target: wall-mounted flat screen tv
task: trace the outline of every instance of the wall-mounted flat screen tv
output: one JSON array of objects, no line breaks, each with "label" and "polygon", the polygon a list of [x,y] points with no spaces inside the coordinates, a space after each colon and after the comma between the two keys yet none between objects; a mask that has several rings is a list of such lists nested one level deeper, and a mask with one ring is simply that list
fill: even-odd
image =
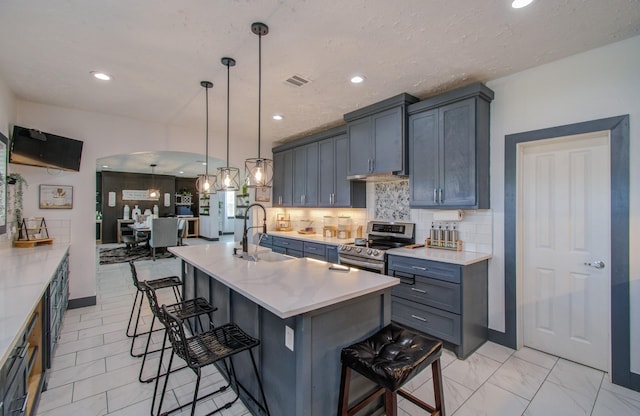
[{"label": "wall-mounted flat screen tv", "polygon": [[70,171],[79,171],[80,167],[83,144],[82,141],[77,140],[18,126],[16,125],[13,130],[9,152],[9,162],[12,163],[65,170]]}]

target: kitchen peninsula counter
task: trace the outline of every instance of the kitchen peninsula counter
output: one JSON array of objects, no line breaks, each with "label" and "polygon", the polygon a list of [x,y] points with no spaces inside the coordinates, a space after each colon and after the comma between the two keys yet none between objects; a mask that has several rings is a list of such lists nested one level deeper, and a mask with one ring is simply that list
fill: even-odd
[{"label": "kitchen peninsula counter", "polygon": [[[309,415],[323,416],[336,413],[340,380],[340,352],[343,347],[372,334],[390,322],[391,288],[398,283],[397,279],[361,270],[331,271],[328,263],[306,258],[291,258],[267,251],[260,254],[264,259],[257,262],[240,259],[233,256],[234,243],[214,243],[206,245],[169,248],[171,252],[183,260],[184,298],[205,297],[218,309],[213,315],[214,324],[233,322],[261,342],[256,357],[271,414],[286,416]],[[260,397],[249,362],[243,357],[234,361],[240,382],[255,397]],[[367,380],[354,380],[352,394],[355,397],[364,393],[371,387]],[[257,405],[241,390],[241,395],[248,409],[255,415],[261,414]]]}]

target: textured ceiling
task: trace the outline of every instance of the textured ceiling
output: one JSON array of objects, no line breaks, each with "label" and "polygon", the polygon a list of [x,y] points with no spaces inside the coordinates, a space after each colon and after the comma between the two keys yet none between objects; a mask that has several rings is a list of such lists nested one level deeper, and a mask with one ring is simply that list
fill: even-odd
[{"label": "textured ceiling", "polygon": [[[0,5],[0,76],[19,99],[188,127],[201,126],[203,117],[203,92],[198,81],[206,79],[214,82],[210,107],[212,134],[224,136],[226,103],[226,68],[219,62],[222,56],[231,56],[239,62],[231,71],[231,127],[234,137],[255,140],[257,128],[258,37],[250,32],[251,23],[259,20],[270,26],[270,33],[263,38],[263,149],[270,149],[272,144],[342,123],[342,114],[405,91],[421,98],[478,80],[483,82],[640,34],[640,0],[538,0],[525,9],[513,10],[509,0],[304,0],[138,0],[134,1],[38,0],[1,0]],[[102,70],[114,75],[110,83],[99,83],[88,76],[92,70]],[[312,81],[299,89],[283,82],[295,73]],[[356,86],[347,81],[355,73],[365,74],[366,82]],[[270,117],[277,112],[285,115],[284,121],[273,122]]]}]

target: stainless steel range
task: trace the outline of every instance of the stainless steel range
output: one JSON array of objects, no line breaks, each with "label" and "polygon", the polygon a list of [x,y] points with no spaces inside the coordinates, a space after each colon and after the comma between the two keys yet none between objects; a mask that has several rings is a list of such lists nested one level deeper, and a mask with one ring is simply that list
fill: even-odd
[{"label": "stainless steel range", "polygon": [[385,252],[387,249],[400,247],[415,243],[415,223],[398,222],[370,221],[367,225],[367,238],[356,238],[355,243],[342,245],[338,247],[339,262],[342,264],[379,273],[385,273]]}]

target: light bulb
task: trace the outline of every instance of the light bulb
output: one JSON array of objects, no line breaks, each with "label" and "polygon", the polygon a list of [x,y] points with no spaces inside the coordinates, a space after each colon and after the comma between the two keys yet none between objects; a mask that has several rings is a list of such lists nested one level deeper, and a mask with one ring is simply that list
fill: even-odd
[{"label": "light bulb", "polygon": [[211,185],[210,184],[208,180],[206,180],[203,184],[203,189],[204,191],[208,191],[209,190]]},{"label": "light bulb", "polygon": [[229,187],[231,183],[231,179],[228,172],[227,172],[224,177],[223,182],[225,187]]},{"label": "light bulb", "polygon": [[257,182],[261,182],[262,181],[263,171],[262,173],[262,168],[261,166],[257,166],[255,170],[254,176]]}]

